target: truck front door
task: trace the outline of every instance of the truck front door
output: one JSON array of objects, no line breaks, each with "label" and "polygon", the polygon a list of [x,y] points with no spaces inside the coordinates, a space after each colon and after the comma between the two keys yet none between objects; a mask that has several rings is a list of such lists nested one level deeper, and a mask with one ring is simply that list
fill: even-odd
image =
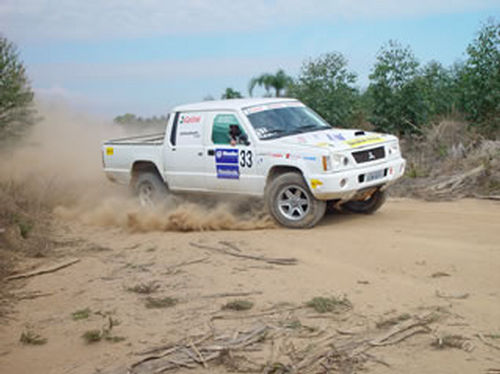
[{"label": "truck front door", "polygon": [[212,113],[208,127],[207,125],[208,132],[205,136],[206,141],[205,154],[208,156],[206,160],[207,186],[210,190],[227,192],[255,194],[256,174],[255,150],[248,138],[248,133],[236,113],[228,111],[226,112],[220,112]]}]

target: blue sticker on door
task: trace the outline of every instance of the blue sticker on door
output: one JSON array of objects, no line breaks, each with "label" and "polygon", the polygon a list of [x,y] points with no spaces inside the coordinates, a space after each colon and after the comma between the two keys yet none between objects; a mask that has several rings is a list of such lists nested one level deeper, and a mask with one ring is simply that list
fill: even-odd
[{"label": "blue sticker on door", "polygon": [[217,178],[226,179],[239,179],[239,172],[238,153],[238,149],[215,149],[215,160],[216,166]]},{"label": "blue sticker on door", "polygon": [[238,162],[238,150],[236,149],[216,149],[215,153],[216,163],[217,164],[221,163],[228,164],[237,164]]}]

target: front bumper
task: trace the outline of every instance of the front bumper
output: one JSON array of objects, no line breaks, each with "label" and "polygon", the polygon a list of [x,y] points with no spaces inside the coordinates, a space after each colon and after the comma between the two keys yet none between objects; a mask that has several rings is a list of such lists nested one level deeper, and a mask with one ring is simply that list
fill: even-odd
[{"label": "front bumper", "polygon": [[[328,174],[324,174],[309,176],[307,179],[312,194],[319,200],[331,200],[336,199],[349,200],[362,190],[376,186],[387,186],[393,183],[404,174],[406,163],[405,159],[400,158],[371,165]],[[368,180],[368,176],[379,173],[380,177],[372,180]]]}]

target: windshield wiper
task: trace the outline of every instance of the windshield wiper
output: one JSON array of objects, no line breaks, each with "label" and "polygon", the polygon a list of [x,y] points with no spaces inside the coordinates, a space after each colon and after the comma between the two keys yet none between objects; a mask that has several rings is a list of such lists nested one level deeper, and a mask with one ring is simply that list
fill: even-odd
[{"label": "windshield wiper", "polygon": [[280,136],[281,134],[286,133],[286,131],[281,129],[269,129],[268,131],[259,137],[263,140],[265,140],[275,138]]},{"label": "windshield wiper", "polygon": [[313,131],[321,130],[326,129],[326,127],[315,125],[307,125],[300,127],[288,132],[288,134],[296,134]]},{"label": "windshield wiper", "polygon": [[324,129],[327,127],[316,125],[317,124],[313,124],[309,125],[303,126],[298,129],[302,130],[319,130]]}]

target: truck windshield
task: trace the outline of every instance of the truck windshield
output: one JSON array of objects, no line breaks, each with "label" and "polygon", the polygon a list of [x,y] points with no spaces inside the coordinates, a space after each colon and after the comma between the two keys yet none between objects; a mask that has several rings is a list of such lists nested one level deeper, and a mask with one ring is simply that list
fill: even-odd
[{"label": "truck windshield", "polygon": [[265,110],[249,114],[247,116],[256,133],[260,140],[267,140],[297,134],[314,131],[326,130],[332,127],[310,109],[304,106],[299,107],[287,107]]}]

